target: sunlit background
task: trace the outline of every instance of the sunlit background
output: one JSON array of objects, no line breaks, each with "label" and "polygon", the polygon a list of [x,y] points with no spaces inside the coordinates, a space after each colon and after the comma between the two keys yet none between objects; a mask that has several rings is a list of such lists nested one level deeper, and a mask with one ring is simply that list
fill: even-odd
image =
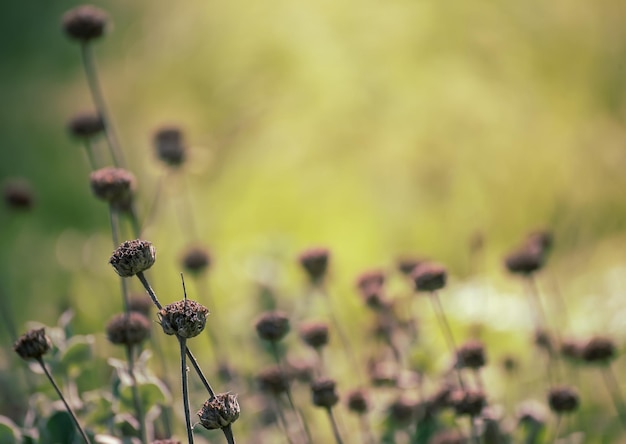
[{"label": "sunlit background", "polygon": [[[258,283],[276,288],[288,307],[301,295],[304,278],[295,259],[302,249],[318,244],[332,249],[332,294],[341,300],[339,316],[364,313],[354,289],[355,276],[367,268],[393,269],[396,258],[407,253],[432,258],[449,267],[453,292],[443,300],[456,322],[484,324],[495,331],[530,331],[520,284],[505,273],[501,258],[533,229],[548,228],[555,234],[555,248],[542,288],[549,295],[558,285],[571,313],[569,331],[575,334],[607,333],[621,344],[626,336],[625,271],[626,227],[626,3],[618,0],[499,1],[365,0],[357,1],[135,1],[96,2],[112,17],[108,33],[95,46],[102,86],[131,171],[137,176],[139,217],[145,221],[161,182],[154,219],[148,223],[143,234],[156,245],[158,258],[151,275],[164,303],[182,298],[179,258],[184,247],[196,241],[210,248],[214,261],[210,277],[215,317],[241,340],[251,335]],[[119,307],[119,283],[107,263],[112,249],[107,206],[92,196],[89,187],[89,167],[80,144],[68,135],[65,122],[77,111],[92,107],[78,47],[61,33],[60,16],[76,2],[9,2],[0,15],[0,89],[3,99],[0,123],[0,180],[22,177],[31,183],[36,202],[31,212],[17,214],[2,208],[0,289],[19,332],[32,319],[52,326],[67,307],[75,308],[75,330],[94,334]],[[190,156],[183,169],[171,174],[155,159],[151,133],[164,122],[183,126]],[[11,367],[10,334],[3,328],[3,368]],[[485,242],[480,254],[471,255],[470,244],[478,236]],[[493,347],[507,349],[504,338]]]}]

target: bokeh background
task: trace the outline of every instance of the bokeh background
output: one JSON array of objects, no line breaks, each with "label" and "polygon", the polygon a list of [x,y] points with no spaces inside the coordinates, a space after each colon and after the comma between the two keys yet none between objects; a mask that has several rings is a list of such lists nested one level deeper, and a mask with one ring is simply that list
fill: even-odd
[{"label": "bokeh background", "polygon": [[[626,237],[626,3],[617,0],[517,1],[504,0],[463,2],[402,0],[221,2],[200,0],[176,2],[138,0],[95,2],[111,15],[112,25],[95,47],[104,93],[131,170],[138,178],[139,217],[145,218],[161,180],[156,216],[144,233],[157,247],[159,261],[151,273],[164,302],[181,298],[179,257],[183,247],[196,240],[209,247],[215,260],[210,276],[216,316],[246,336],[254,309],[255,284],[272,284],[290,301],[299,296],[304,279],[294,259],[303,248],[323,244],[332,250],[332,287],[345,314],[360,307],[353,287],[356,274],[369,267],[391,268],[400,254],[418,254],[446,264],[458,289],[448,302],[454,318],[490,324],[493,329],[524,328],[527,319],[515,308],[520,284],[506,275],[500,259],[532,229],[548,228],[556,235],[548,288],[557,281],[571,312],[570,330],[575,334],[604,333],[626,338],[626,305],[623,301]],[[77,47],[60,31],[60,16],[76,2],[7,2],[0,17],[0,89],[4,105],[0,113],[0,179],[26,178],[34,190],[36,206],[22,215],[2,209],[0,290],[20,331],[29,319],[52,325],[67,306],[76,309],[75,331],[92,334],[117,310],[118,282],[107,263],[112,247],[106,206],[90,195],[89,168],[79,143],[69,137],[65,124],[72,113],[92,106]],[[151,139],[154,129],[165,122],[183,126],[191,157],[181,171],[168,175],[154,155]],[[470,242],[479,235],[485,243],[480,255],[470,255]],[[490,310],[477,301],[477,293],[491,297]],[[9,346],[3,348],[3,367],[10,367]],[[0,330],[3,343],[10,344],[8,331]]]}]

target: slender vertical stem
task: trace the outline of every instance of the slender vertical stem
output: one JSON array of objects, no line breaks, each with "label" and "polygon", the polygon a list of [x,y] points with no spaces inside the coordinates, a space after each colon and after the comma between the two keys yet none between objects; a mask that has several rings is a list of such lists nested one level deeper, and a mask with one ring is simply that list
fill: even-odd
[{"label": "slender vertical stem", "polygon": [[550,441],[556,444],[558,439],[560,431],[560,427],[562,422],[562,416],[561,414],[557,414],[557,416],[555,428],[554,433],[554,438]]},{"label": "slender vertical stem", "polygon": [[190,411],[189,406],[189,400],[188,387],[187,372],[188,370],[186,360],[186,350],[187,352],[186,342],[185,338],[177,337],[179,341],[180,346],[181,360],[181,374],[182,382],[183,402],[186,424],[188,439],[188,444],[193,444],[193,433],[191,425]]},{"label": "slender vertical stem", "polygon": [[[442,330],[450,351],[456,363],[457,355],[457,348],[453,336],[452,331],[446,317],[437,292],[433,291],[430,298],[432,302],[436,316]],[[460,387],[465,389],[459,367],[455,364],[455,369]]]},{"label": "slender vertical stem", "polygon": [[475,417],[472,415],[470,417],[469,415],[470,427],[471,440],[475,442],[473,443],[480,444],[480,438],[478,434],[478,432],[475,421]]},{"label": "slender vertical stem", "polygon": [[88,158],[89,166],[91,171],[95,171],[97,168],[98,163],[95,159],[95,156],[93,152],[93,145],[91,139],[85,137],[84,142],[84,146],[87,158]]},{"label": "slender vertical stem", "polygon": [[288,423],[285,417],[281,407],[279,403],[279,398],[276,396],[271,397],[273,398],[275,410],[278,416],[279,422],[285,434],[287,440],[289,444],[294,444],[290,436],[288,428]]},{"label": "slender vertical stem", "polygon": [[139,424],[140,432],[140,436],[142,443],[147,444],[147,438],[145,418],[139,394],[137,380],[135,375],[134,364],[133,347],[127,344],[125,348],[127,356],[129,371],[131,378],[132,385],[131,386],[134,406]]},{"label": "slender vertical stem", "polygon": [[626,404],[625,402],[617,380],[611,366],[607,365],[607,366],[601,369],[606,386],[611,396],[612,400],[617,412],[620,419],[622,425],[626,430]]},{"label": "slender vertical stem", "polygon": [[337,444],[343,444],[335,418],[333,414],[332,408],[327,408],[326,410],[330,421],[331,423],[334,437]]},{"label": "slender vertical stem", "polygon": [[227,444],[236,444],[232,431],[231,423],[225,427],[221,429],[223,433],[227,440]]},{"label": "slender vertical stem", "polygon": [[83,64],[85,72],[93,100],[97,110],[104,124],[106,137],[110,148],[113,164],[117,167],[125,167],[125,162],[111,120],[108,113],[98,78],[91,45],[87,42],[80,45]]},{"label": "slender vertical stem", "polygon": [[90,444],[89,440],[86,433],[80,424],[75,414],[67,402],[60,389],[49,371],[42,358],[40,356],[37,360],[42,368],[47,377],[65,406],[66,410],[67,410],[86,444]]}]

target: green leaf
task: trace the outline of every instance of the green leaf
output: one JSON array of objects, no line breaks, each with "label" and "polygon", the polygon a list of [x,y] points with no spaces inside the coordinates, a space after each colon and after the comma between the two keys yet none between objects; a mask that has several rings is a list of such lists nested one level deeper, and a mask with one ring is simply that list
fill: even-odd
[{"label": "green leaf", "polygon": [[21,433],[18,427],[8,418],[4,416],[0,416],[0,444],[17,444],[21,442]]},{"label": "green leaf", "polygon": [[93,354],[92,352],[94,341],[93,335],[78,335],[71,338],[67,343],[67,348],[62,353],[60,358],[61,366],[68,371],[75,366],[79,368],[91,359]]},{"label": "green leaf", "polygon": [[[153,406],[160,404],[164,404],[170,397],[166,388],[159,380],[147,383],[139,384],[138,389],[139,398],[144,412],[148,412]],[[133,395],[132,394],[132,386],[123,386],[120,390],[120,397],[125,411],[134,411]]]},{"label": "green leaf", "polygon": [[64,410],[58,411],[52,414],[45,424],[45,428],[42,434],[43,440],[41,442],[51,444],[72,443],[76,434],[76,429],[71,417],[67,411]]}]

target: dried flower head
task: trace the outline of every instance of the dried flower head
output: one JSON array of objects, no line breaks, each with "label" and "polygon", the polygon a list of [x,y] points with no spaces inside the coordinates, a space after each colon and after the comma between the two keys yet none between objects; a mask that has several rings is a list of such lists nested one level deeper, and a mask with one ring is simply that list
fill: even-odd
[{"label": "dried flower head", "polygon": [[91,5],[82,5],[66,12],[62,18],[62,26],[65,32],[70,38],[84,42],[97,38],[103,35],[108,19],[107,13],[96,7]]},{"label": "dried flower head", "polygon": [[330,252],[327,248],[319,247],[311,248],[304,251],[298,257],[299,262],[307,274],[311,282],[315,284],[322,282],[327,273],[329,259],[330,257]]},{"label": "dried flower head", "polygon": [[150,336],[151,324],[146,316],[138,312],[131,311],[127,314],[123,313],[113,316],[106,326],[107,337],[111,343],[118,345],[124,345],[131,346],[140,344]]},{"label": "dried flower head", "polygon": [[400,371],[397,364],[391,361],[381,361],[372,363],[369,369],[369,374],[371,382],[373,386],[396,386],[398,377]]},{"label": "dried flower head", "polygon": [[389,418],[395,423],[399,425],[406,425],[412,422],[416,419],[417,411],[417,401],[401,396],[396,399],[389,405],[388,410]]},{"label": "dried flower head", "polygon": [[311,347],[316,348],[320,348],[326,345],[329,339],[329,328],[326,322],[311,321],[302,323],[299,328],[299,332],[300,336],[305,343]]},{"label": "dried flower head", "polygon": [[218,394],[214,397],[207,400],[201,409],[197,413],[200,419],[201,424],[207,429],[211,430],[224,428],[235,422],[238,418],[240,413],[240,408],[236,395],[229,393]]},{"label": "dried flower head", "polygon": [[404,275],[410,277],[414,270],[420,265],[426,261],[420,258],[408,256],[404,256],[399,258],[398,258],[396,263],[398,271]]},{"label": "dried flower head", "polygon": [[560,349],[560,353],[564,358],[569,360],[573,362],[577,362],[581,360],[583,351],[585,344],[578,340],[569,338],[565,338],[561,340]]},{"label": "dried flower head", "polygon": [[14,345],[14,350],[21,358],[26,360],[33,359],[39,359],[51,349],[51,340],[46,336],[44,327],[39,329],[34,329],[30,330],[19,338]]},{"label": "dried flower head", "polygon": [[134,175],[125,169],[110,167],[106,167],[92,172],[90,175],[90,181],[92,192],[98,198],[107,202],[115,208],[126,212],[130,209],[134,192],[136,185],[136,181]]},{"label": "dried flower head", "polygon": [[477,369],[483,367],[487,362],[484,344],[478,340],[469,340],[460,347],[457,352],[457,365],[461,368],[466,368]]},{"label": "dried flower head", "polygon": [[289,380],[286,374],[277,366],[273,366],[264,369],[259,372],[256,377],[260,390],[264,392],[269,393],[276,396],[286,392],[289,386]]},{"label": "dried flower head", "polygon": [[287,366],[288,366],[287,370],[288,378],[291,380],[296,380],[305,383],[309,383],[312,381],[316,366],[316,361],[314,360],[303,358],[296,358],[294,359],[288,359]]},{"label": "dried flower head", "polygon": [[158,314],[159,319],[164,332],[169,335],[175,335],[181,338],[193,338],[202,332],[205,328],[207,316],[210,312],[206,307],[195,301],[184,299],[168,305],[161,309]]},{"label": "dried flower head", "polygon": [[552,249],[554,242],[554,237],[551,231],[545,230],[539,230],[532,232],[527,236],[526,243],[528,245],[536,245],[546,254]]},{"label": "dried flower head", "polygon": [[519,365],[518,361],[516,357],[511,355],[507,355],[502,358],[502,366],[505,372],[511,374],[513,373],[518,369]]},{"label": "dried flower head", "polygon": [[365,413],[369,410],[370,406],[370,402],[368,394],[366,390],[362,389],[356,389],[349,392],[347,396],[347,406],[350,411],[355,413],[361,415]]},{"label": "dried flower head", "polygon": [[583,360],[588,363],[607,363],[616,357],[616,348],[614,342],[610,338],[597,336],[590,339],[584,346],[581,351],[581,355]]},{"label": "dried flower head", "polygon": [[157,155],[162,161],[171,166],[178,166],[182,164],[186,157],[186,149],[183,138],[183,133],[180,127],[173,125],[164,125],[156,130],[153,137],[153,140]]},{"label": "dried flower head", "polygon": [[138,312],[142,314],[147,317],[150,315],[153,305],[153,303],[149,296],[143,293],[137,293],[130,296],[129,301],[129,305],[128,307],[129,311]]},{"label": "dried flower head", "polygon": [[543,349],[549,353],[550,353],[555,349],[554,340],[548,331],[543,329],[536,329],[534,336],[534,342],[539,348]]},{"label": "dried flower head", "polygon": [[269,311],[260,315],[256,322],[256,329],[260,338],[271,342],[278,342],[289,332],[290,328],[289,320],[286,313],[279,311]]},{"label": "dried flower head", "polygon": [[441,289],[446,285],[447,275],[446,269],[442,266],[438,264],[428,263],[424,263],[417,267],[413,272],[411,276],[414,282],[416,291],[432,292]]},{"label": "dried flower head", "polygon": [[544,251],[538,244],[527,244],[513,251],[506,256],[504,262],[507,269],[512,273],[525,275],[529,275],[539,270],[543,267],[545,258]]},{"label": "dried flower head", "polygon": [[562,413],[568,413],[577,410],[579,403],[579,397],[577,391],[570,387],[563,386],[551,388],[548,394],[548,402],[550,407],[553,412],[561,414]]},{"label": "dried flower head", "polygon": [[119,276],[124,277],[131,277],[150,268],[155,263],[156,257],[156,251],[151,242],[144,240],[136,239],[134,240],[124,241],[113,253],[109,261]]},{"label": "dried flower head", "polygon": [[69,121],[67,126],[71,135],[78,138],[89,138],[98,135],[105,130],[104,122],[99,114],[94,111],[83,111],[74,115]]},{"label": "dried flower head", "polygon": [[23,179],[15,179],[7,182],[4,186],[3,194],[6,205],[12,209],[17,210],[29,210],[33,207],[34,198],[32,190],[29,183]]},{"label": "dried flower head", "polygon": [[200,274],[209,268],[211,264],[211,257],[206,249],[199,246],[191,246],[186,249],[183,255],[182,260],[183,268],[193,274]]},{"label": "dried flower head", "polygon": [[379,287],[384,285],[385,281],[385,273],[381,270],[376,269],[363,272],[357,277],[356,284],[357,288],[360,291],[371,286],[375,286]]},{"label": "dried flower head", "polygon": [[462,416],[460,415],[478,416],[486,405],[487,404],[485,394],[481,390],[459,389],[453,392],[451,396],[451,400],[457,415]]},{"label": "dried flower head", "polygon": [[336,391],[336,382],[329,378],[322,378],[313,382],[310,387],[312,396],[312,401],[315,406],[328,408],[329,409],[339,402],[339,397]]}]

